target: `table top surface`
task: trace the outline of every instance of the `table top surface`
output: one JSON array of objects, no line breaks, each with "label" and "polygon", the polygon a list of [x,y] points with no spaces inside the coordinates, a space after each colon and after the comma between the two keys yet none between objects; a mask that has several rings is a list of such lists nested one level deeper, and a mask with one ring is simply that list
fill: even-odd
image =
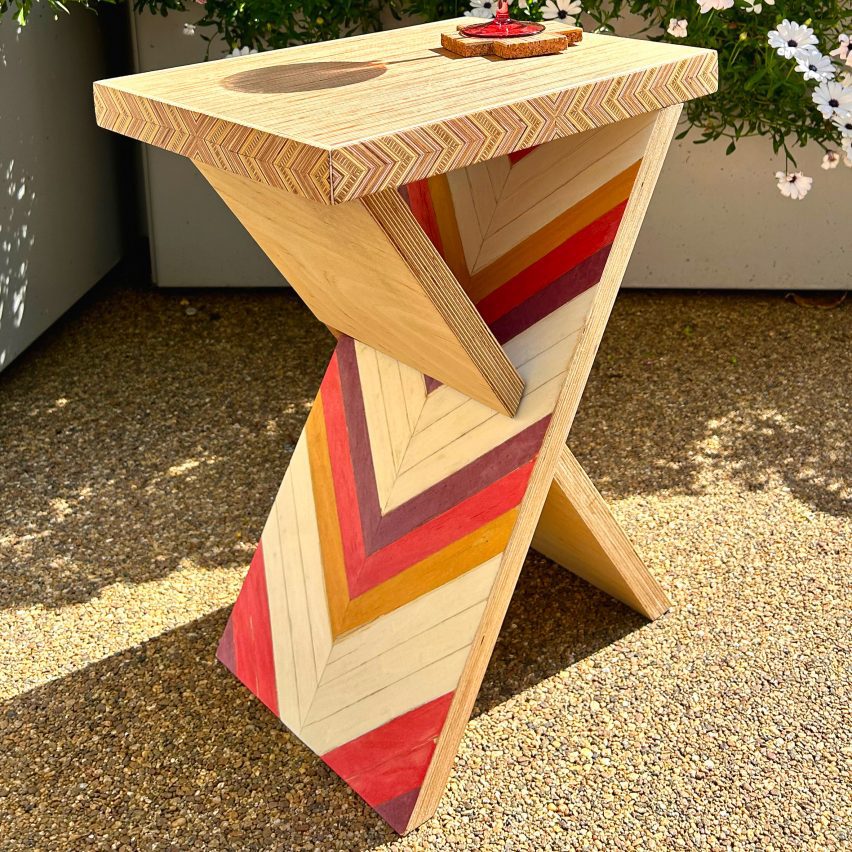
[{"label": "table top surface", "polygon": [[[112,99],[108,109],[101,107],[97,115],[102,126],[159,144],[126,126],[131,120],[204,137],[217,145],[232,128],[248,130],[331,154],[354,152],[363,158],[363,145],[381,139],[385,159],[406,159],[413,135],[427,127],[433,138],[447,130],[455,136],[486,137],[492,132],[482,117],[497,117],[502,132],[512,120],[517,124],[548,123],[581,97],[587,119],[549,135],[562,136],[625,117],[620,112],[635,114],[707,94],[716,88],[715,53],[698,48],[592,34],[560,54],[508,61],[487,57],[458,57],[440,48],[440,34],[472,19],[464,18],[111,79],[95,85],[95,95]],[[531,135],[516,131],[515,150],[529,145]],[[216,121],[187,128],[199,115]],[[124,125],[110,113],[126,111]],[[636,101],[626,108],[614,101]]]}]

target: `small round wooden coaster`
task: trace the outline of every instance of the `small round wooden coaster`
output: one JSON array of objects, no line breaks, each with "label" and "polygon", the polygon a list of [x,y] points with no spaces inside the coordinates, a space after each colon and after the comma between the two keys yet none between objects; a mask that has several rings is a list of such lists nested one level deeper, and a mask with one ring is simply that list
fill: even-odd
[{"label": "small round wooden coaster", "polygon": [[459,31],[465,27],[459,26],[458,31],[441,34],[441,46],[451,52],[465,57],[491,55],[506,59],[512,59],[560,53],[568,47],[581,41],[583,30],[578,27],[567,27],[558,25],[546,25],[543,31],[535,35],[509,38],[488,38],[468,36]]}]

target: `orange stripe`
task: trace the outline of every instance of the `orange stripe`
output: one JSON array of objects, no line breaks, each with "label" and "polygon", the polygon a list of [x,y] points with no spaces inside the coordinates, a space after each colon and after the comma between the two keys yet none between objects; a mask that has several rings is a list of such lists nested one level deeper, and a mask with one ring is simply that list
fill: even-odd
[{"label": "orange stripe", "polygon": [[331,631],[334,638],[342,632],[346,610],[349,603],[349,599],[341,536],[338,522],[331,467],[327,444],[322,399],[322,395],[318,394],[305,426],[314,499],[325,582]]},{"label": "orange stripe", "polygon": [[442,550],[417,563],[351,601],[344,618],[343,631],[349,631],[390,612],[451,581],[502,552],[505,548],[519,510],[514,508],[450,544]]},{"label": "orange stripe", "polygon": [[306,424],[309,458],[332,636],[335,640],[342,634],[386,614],[457,577],[499,554],[505,549],[518,512],[518,508],[513,508],[356,598],[350,601],[326,435],[321,394],[319,394]]},{"label": "orange stripe", "polygon": [[463,288],[467,291],[470,277],[459,232],[455,213],[455,209],[446,176],[442,174],[428,179],[428,184],[433,208],[439,229],[442,247],[442,255],[445,261]]},{"label": "orange stripe", "polygon": [[471,276],[465,289],[475,304],[488,295],[619,204],[628,198],[641,163],[641,159],[629,167],[517,245],[488,266]]}]

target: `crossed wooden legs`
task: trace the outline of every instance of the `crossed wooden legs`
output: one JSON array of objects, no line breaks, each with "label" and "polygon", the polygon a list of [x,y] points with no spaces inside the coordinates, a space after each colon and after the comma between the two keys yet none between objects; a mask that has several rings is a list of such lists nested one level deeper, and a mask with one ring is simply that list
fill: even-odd
[{"label": "crossed wooden legs", "polygon": [[[218,649],[219,657],[272,711],[400,833],[415,828],[435,812],[528,548],[533,545],[652,618],[665,609],[665,597],[633,552],[600,498],[564,444],[680,110],[677,106],[408,186],[401,195],[432,248],[472,302],[524,385],[514,417],[433,378],[427,351],[412,364],[345,334],[341,336],[263,531],[258,548]],[[232,209],[246,209],[231,197]]]}]

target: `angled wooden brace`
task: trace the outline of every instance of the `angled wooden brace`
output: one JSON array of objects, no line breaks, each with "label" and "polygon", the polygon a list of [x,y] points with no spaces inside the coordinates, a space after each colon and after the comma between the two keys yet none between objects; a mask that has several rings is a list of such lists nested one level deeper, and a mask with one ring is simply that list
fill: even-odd
[{"label": "angled wooden brace", "polygon": [[653,621],[666,612],[670,604],[662,588],[642,562],[625,533],[615,520],[606,503],[569,449],[564,447],[532,540],[532,547],[551,559]]},{"label": "angled wooden brace", "polygon": [[407,204],[396,190],[389,189],[339,205],[330,205],[295,195],[198,162],[196,166],[317,317],[337,332],[347,334],[509,416],[516,412],[523,386],[519,375],[447,265],[415,221]]},{"label": "angled wooden brace", "polygon": [[[525,384],[515,417],[507,417],[363,341],[343,333],[294,453],[219,648],[218,657],[298,736],[400,833],[428,820],[437,807],[530,543],[652,618],[667,606],[663,593],[641,565],[565,443],[627,262],[681,110],[676,105],[406,186],[400,195],[430,243],[469,297]],[[234,208],[231,179],[205,172]],[[341,318],[327,316],[329,324],[344,331]],[[398,210],[397,202],[383,193],[381,201]]]}]

